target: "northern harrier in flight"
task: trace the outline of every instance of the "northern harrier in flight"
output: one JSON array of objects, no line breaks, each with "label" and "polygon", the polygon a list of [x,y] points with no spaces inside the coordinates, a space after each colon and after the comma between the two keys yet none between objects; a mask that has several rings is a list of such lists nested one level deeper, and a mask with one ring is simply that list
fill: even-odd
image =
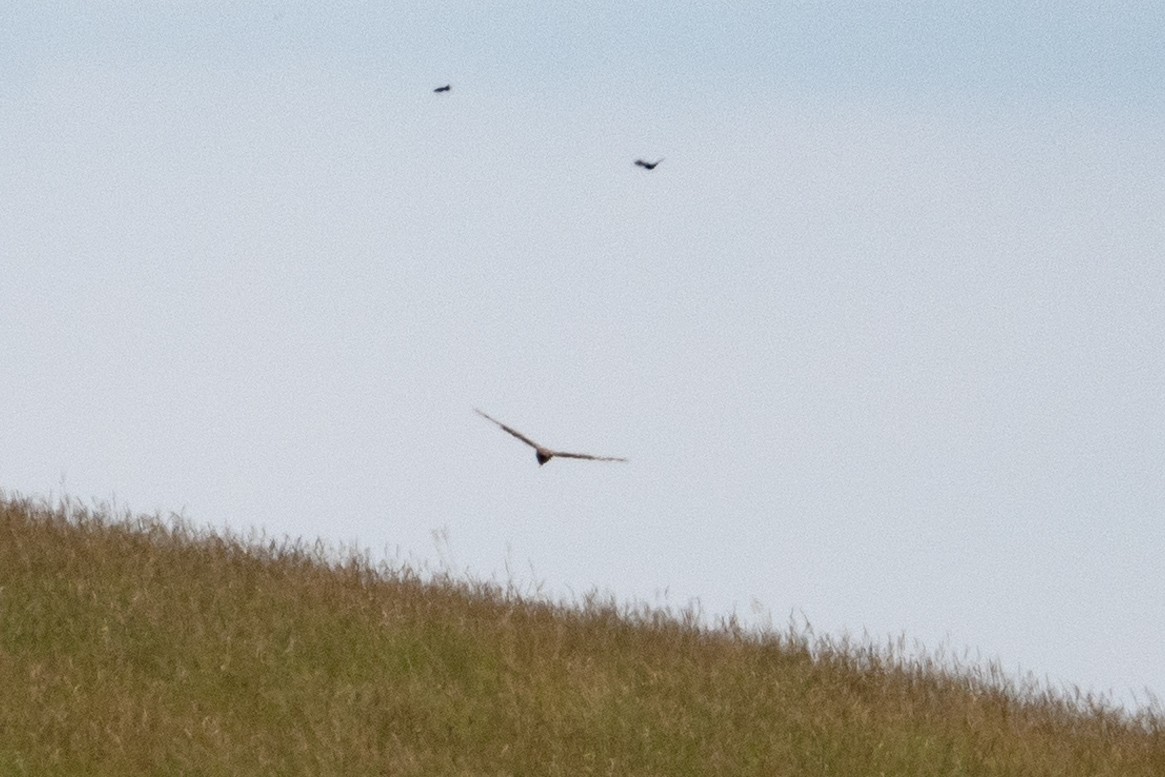
[{"label": "northern harrier in flight", "polygon": [[446,85],[438,87],[434,89],[434,93],[439,93],[448,92],[452,89],[450,84],[446,84]]},{"label": "northern harrier in flight", "polygon": [[537,460],[540,466],[544,464],[554,457],[568,458],[603,461],[627,462],[626,458],[598,456],[588,454],[564,452],[549,449],[539,444],[512,428],[500,422],[478,409],[474,408],[475,412],[492,422],[508,433],[535,449]]},{"label": "northern harrier in flight", "polygon": [[641,159],[638,159],[633,163],[637,166],[643,167],[647,170],[654,170],[657,165],[661,163],[665,159],[661,158],[661,159],[654,162],[648,162]]}]

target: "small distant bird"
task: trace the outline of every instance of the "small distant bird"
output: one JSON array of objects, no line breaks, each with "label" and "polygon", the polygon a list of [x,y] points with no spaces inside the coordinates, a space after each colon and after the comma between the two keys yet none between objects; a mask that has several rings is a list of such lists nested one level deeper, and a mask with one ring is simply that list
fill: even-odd
[{"label": "small distant bird", "polygon": [[638,159],[633,163],[637,166],[639,166],[648,170],[654,170],[657,165],[661,163],[665,159],[661,158],[655,162],[648,162],[641,159]]},{"label": "small distant bird", "polygon": [[452,89],[450,84],[446,84],[446,85],[438,87],[433,90],[435,93],[439,93],[448,92]]},{"label": "small distant bird", "polygon": [[627,462],[626,458],[600,456],[551,450],[535,442],[521,433],[495,419],[478,409],[474,408],[477,413],[498,426],[502,429],[535,449],[537,461],[540,466],[544,464],[554,457],[568,458],[603,461]]}]

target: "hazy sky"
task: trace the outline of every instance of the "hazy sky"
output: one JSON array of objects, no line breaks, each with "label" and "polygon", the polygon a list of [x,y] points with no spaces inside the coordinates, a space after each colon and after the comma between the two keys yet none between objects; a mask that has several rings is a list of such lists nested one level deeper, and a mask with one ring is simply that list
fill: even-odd
[{"label": "hazy sky", "polygon": [[[1165,46],[1165,5],[1158,3],[918,3],[596,4],[107,2],[4,3],[0,23],[0,488],[30,494],[67,493],[146,511],[182,511],[195,522],[331,540],[490,575],[540,581],[552,596],[600,591],[758,621],[803,614],[818,632],[901,635],[1091,690],[1165,694]],[[630,457],[628,465],[555,460],[538,469],[532,451],[472,413],[475,405],[552,447]],[[667,159],[652,173],[631,165],[639,157]]]}]

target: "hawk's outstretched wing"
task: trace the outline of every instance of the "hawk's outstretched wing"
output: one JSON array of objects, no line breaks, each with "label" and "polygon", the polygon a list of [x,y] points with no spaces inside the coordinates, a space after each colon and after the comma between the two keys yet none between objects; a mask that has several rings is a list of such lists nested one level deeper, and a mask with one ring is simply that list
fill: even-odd
[{"label": "hawk's outstretched wing", "polygon": [[552,451],[554,457],[581,459],[599,461],[625,462],[629,461],[625,458],[617,457],[597,456],[588,454],[574,453],[556,451]]},{"label": "hawk's outstretched wing", "polygon": [[516,430],[508,426],[493,418],[479,409],[473,408],[477,413],[498,426],[505,431],[537,450],[542,450],[542,446],[532,440]]}]

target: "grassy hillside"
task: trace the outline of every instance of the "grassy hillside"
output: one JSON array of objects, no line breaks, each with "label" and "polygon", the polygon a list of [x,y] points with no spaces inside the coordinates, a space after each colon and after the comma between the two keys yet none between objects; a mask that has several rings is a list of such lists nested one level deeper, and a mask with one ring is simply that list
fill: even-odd
[{"label": "grassy hillside", "polygon": [[373,569],[359,559],[339,560],[324,547],[219,537],[168,522],[53,509],[0,496],[0,775],[870,775],[1165,775],[1165,731],[1158,711],[1126,717],[1100,702],[1007,683],[991,668],[954,668],[932,661],[902,662],[876,649],[814,641],[796,633],[752,635],[733,628],[701,629],[689,617],[592,601],[568,607],[529,600],[493,586],[454,580],[423,581],[409,570]]}]

